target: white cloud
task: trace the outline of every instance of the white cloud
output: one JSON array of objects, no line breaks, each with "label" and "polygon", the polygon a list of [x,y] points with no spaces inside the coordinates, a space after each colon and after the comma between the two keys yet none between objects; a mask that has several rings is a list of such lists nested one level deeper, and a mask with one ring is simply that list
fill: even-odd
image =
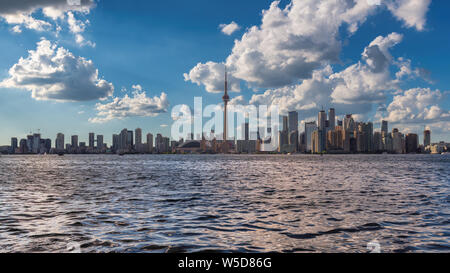
[{"label": "white cloud", "polygon": [[[212,62],[208,62],[204,64],[200,63],[195,67],[191,70],[189,74],[184,74],[185,81],[190,81],[199,85],[204,85],[207,92],[214,93],[219,93],[224,92],[224,86],[225,68],[224,64],[220,64]],[[234,77],[231,73],[228,73],[228,77],[229,89],[230,92],[240,92],[240,85],[239,80]]]},{"label": "white cloud", "polygon": [[151,97],[147,97],[146,92],[138,88],[135,87],[131,98],[127,93],[123,98],[116,97],[110,102],[105,104],[99,103],[95,106],[98,112],[97,116],[89,119],[89,122],[94,123],[102,123],[118,119],[122,119],[130,117],[155,117],[162,113],[166,113],[168,111],[169,103],[166,93],[162,92],[160,96]]},{"label": "white cloud", "polygon": [[240,26],[236,23],[233,21],[229,24],[223,24],[219,25],[219,27],[224,34],[228,35],[232,35],[232,34],[240,29]]},{"label": "white cloud", "polygon": [[114,89],[112,84],[103,79],[99,78],[98,71],[94,66],[93,62],[82,57],[78,57],[74,55],[66,49],[58,46],[45,39],[41,39],[37,44],[36,50],[30,50],[28,58],[20,58],[18,62],[9,69],[9,77],[1,82],[0,87],[11,88],[25,89],[32,92],[32,98],[39,100],[72,101],[84,101],[102,99],[112,96]]},{"label": "white cloud", "polygon": [[431,3],[431,0],[396,0],[394,1],[388,1],[387,4],[388,9],[400,20],[402,20],[407,27],[414,27],[418,30],[421,31],[425,29],[426,21],[426,15],[428,11],[429,7]]},{"label": "white cloud", "polygon": [[[95,46],[95,44],[85,39],[81,33],[84,32],[85,28],[89,21],[82,22],[82,21],[76,19],[74,13],[88,14],[95,5],[94,0],[82,0],[78,1],[64,0],[23,0],[19,1],[15,0],[2,0],[0,7],[0,18],[3,18],[6,23],[14,25],[12,29],[15,33],[21,33],[23,28],[39,31],[55,31],[56,36],[61,31],[61,27],[58,23],[58,19],[64,19],[66,15],[69,31],[75,35],[76,42],[81,45]],[[42,11],[43,19],[36,19],[34,15],[39,11]]]},{"label": "white cloud", "polygon": [[[401,94],[394,96],[393,100],[386,109],[387,111],[383,118],[393,123],[426,123],[446,121],[450,121],[450,111],[442,109],[439,105],[444,95],[438,90],[432,90],[428,88],[414,88],[406,91]],[[382,112],[377,115],[382,116]]]},{"label": "white cloud", "polygon": [[322,107],[326,108],[335,107],[339,112],[344,113],[365,114],[371,111],[373,103],[382,102],[386,99],[386,91],[395,89],[397,82],[391,79],[389,70],[392,59],[388,49],[401,41],[402,36],[396,33],[392,33],[386,37],[378,37],[366,47],[362,55],[362,60],[357,63],[350,66],[340,72],[335,73],[329,65],[314,71],[311,79],[305,79],[302,83],[275,89],[271,89],[260,95],[254,95],[249,103],[270,105],[274,104],[279,106],[282,112],[286,113],[292,110],[299,111],[300,115],[304,117],[315,116]]},{"label": "white cloud", "polygon": [[[366,21],[369,15],[376,12],[381,7],[366,0],[293,0],[284,8],[280,8],[280,1],[274,1],[268,10],[263,11],[262,25],[250,27],[240,39],[236,40],[231,54],[227,58],[226,63],[235,78],[245,81],[253,88],[276,88],[298,83],[302,80],[311,78],[313,71],[319,69],[324,66],[338,62],[341,49],[341,42],[339,38],[341,26],[346,26],[351,34],[358,30],[360,25]],[[207,86],[219,80],[208,77],[203,83],[201,79],[190,79],[195,83]],[[403,7],[412,0],[397,0],[391,3],[399,3],[399,7]],[[198,64],[193,70],[201,66],[205,70],[214,65]]]}]

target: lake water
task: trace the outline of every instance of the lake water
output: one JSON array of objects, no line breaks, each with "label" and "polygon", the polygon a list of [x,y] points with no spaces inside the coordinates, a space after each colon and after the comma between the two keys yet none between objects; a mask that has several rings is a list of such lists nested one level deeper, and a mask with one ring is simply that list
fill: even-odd
[{"label": "lake water", "polygon": [[142,155],[121,157],[112,155],[60,156],[0,156],[0,252],[66,252],[71,250],[85,252],[188,252],[211,251],[240,252],[368,252],[367,246],[379,245],[381,252],[450,252],[450,156],[436,155],[338,155],[334,156],[196,155]]}]

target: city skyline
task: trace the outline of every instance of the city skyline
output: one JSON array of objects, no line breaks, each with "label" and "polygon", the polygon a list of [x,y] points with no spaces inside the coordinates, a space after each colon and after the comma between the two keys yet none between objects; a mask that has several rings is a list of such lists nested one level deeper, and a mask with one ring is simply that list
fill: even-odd
[{"label": "city skyline", "polygon": [[[280,105],[284,114],[298,110],[301,124],[312,120],[321,109],[336,108],[336,117],[342,119],[350,112],[360,120],[373,122],[375,128],[384,119],[401,131],[419,134],[422,143],[422,133],[426,125],[432,132],[432,142],[450,141],[450,80],[445,76],[450,55],[447,49],[449,23],[442,11],[450,7],[445,1],[421,1],[409,17],[395,10],[406,9],[410,1],[396,1],[395,8],[384,1],[379,5],[371,5],[366,1],[360,1],[359,10],[344,1],[245,1],[199,1],[194,8],[183,1],[174,1],[174,8],[142,1],[81,1],[79,5],[69,5],[67,1],[61,0],[58,6],[46,1],[35,1],[36,5],[18,7],[5,2],[0,9],[0,32],[3,38],[0,46],[0,95],[0,145],[8,145],[11,137],[39,131],[54,138],[58,132],[83,136],[93,131],[105,136],[105,143],[112,143],[112,133],[127,127],[168,135],[173,121],[170,113],[173,106],[185,104],[192,109],[194,96],[202,96],[206,103],[217,103],[222,98],[224,63],[229,71],[230,103]],[[335,9],[335,4],[341,7],[333,20],[325,20],[326,9]],[[302,5],[312,10],[311,20],[304,20]],[[205,16],[197,16],[196,9],[201,6]],[[58,67],[63,67],[61,73],[52,73]],[[120,24],[109,19],[121,17]],[[316,9],[319,2],[325,10]],[[279,19],[281,24],[269,24]],[[39,62],[47,57],[51,62]],[[69,63],[79,64],[74,69]],[[311,29],[308,34],[301,29]],[[25,15],[28,21],[20,20]],[[45,79],[52,79],[45,85]]]}]

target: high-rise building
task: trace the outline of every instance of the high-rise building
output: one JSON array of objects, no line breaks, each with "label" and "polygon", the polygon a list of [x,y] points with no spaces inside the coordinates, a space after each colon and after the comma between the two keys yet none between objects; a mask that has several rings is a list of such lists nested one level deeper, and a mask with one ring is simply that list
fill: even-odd
[{"label": "high-rise building", "polygon": [[154,139],[152,134],[150,133],[148,133],[147,136],[147,149],[149,153],[152,153],[153,151],[153,139]]},{"label": "high-rise building", "polygon": [[418,145],[419,141],[418,141],[419,139],[417,134],[413,134],[411,133],[406,135],[406,153],[417,153],[418,149]]},{"label": "high-rise building", "polygon": [[77,135],[73,135],[72,137],[71,135],[71,147],[74,149],[78,148],[78,137]]},{"label": "high-rise building", "polygon": [[95,145],[95,134],[93,133],[89,133],[89,148],[94,149]]},{"label": "high-rise building", "polygon": [[15,152],[18,147],[18,139],[16,137],[12,137],[14,138],[11,138],[11,152],[14,153],[15,153]]},{"label": "high-rise building", "polygon": [[392,147],[391,152],[393,152],[397,154],[403,154],[405,151],[405,139],[403,134],[399,132],[400,131],[396,128],[394,128],[391,134],[392,138]]},{"label": "high-rise building", "polygon": [[323,138],[324,132],[324,131],[319,129],[315,131],[314,130],[312,137],[312,152],[315,153],[321,153],[325,150],[324,141],[323,143],[324,136]]},{"label": "high-rise building", "polygon": [[104,146],[104,139],[103,135],[97,135],[97,149],[98,151],[102,151]]},{"label": "high-rise building", "polygon": [[111,148],[113,153],[116,153],[118,149],[119,151],[120,140],[120,136],[116,134],[113,134],[112,139],[112,146]]},{"label": "high-rise building", "polygon": [[348,114],[344,119],[344,130],[351,132],[353,132],[355,129],[355,123],[353,118],[351,114]]},{"label": "high-rise building", "polygon": [[321,110],[318,115],[318,129],[321,130],[325,130],[326,126],[327,115],[325,111],[323,110]]},{"label": "high-rise building", "polygon": [[311,152],[313,149],[312,136],[313,138],[313,132],[317,130],[318,129],[316,123],[317,122],[306,122],[305,125],[305,136],[306,148],[306,152]]},{"label": "high-rise building", "polygon": [[128,150],[127,142],[128,138],[128,131],[126,128],[122,130],[119,136],[119,150]]},{"label": "high-rise building", "polygon": [[131,130],[127,132],[127,149],[130,151],[132,151],[134,147],[134,144],[133,131],[131,131]]},{"label": "high-rise building", "polygon": [[25,154],[28,153],[27,139],[21,139],[19,145],[20,146],[19,149],[21,154]]},{"label": "high-rise building", "polygon": [[431,131],[429,130],[425,130],[424,133],[424,148],[425,148],[431,145]]},{"label": "high-rise building", "polygon": [[383,120],[381,126],[381,132],[387,134],[389,133],[388,125],[388,121]]},{"label": "high-rise building", "polygon": [[36,154],[40,153],[41,141],[41,135],[39,134],[33,134],[33,139],[32,144],[33,142],[32,152]]},{"label": "high-rise building", "polygon": [[298,112],[296,111],[293,111],[289,112],[289,133],[298,131]]},{"label": "high-rise building", "polygon": [[135,130],[135,143],[136,147],[141,145],[142,143],[142,129],[138,128],[136,129]]},{"label": "high-rise building", "polygon": [[288,116],[284,116],[282,117],[283,119],[283,132],[289,132],[289,125]]},{"label": "high-rise building", "polygon": [[379,131],[378,131],[374,133],[373,142],[373,151],[375,152],[379,152],[383,151],[382,133]]},{"label": "high-rise building", "polygon": [[329,129],[330,127],[333,131],[335,129],[336,123],[335,109],[334,108],[330,108],[329,111],[328,117],[329,121]]},{"label": "high-rise building", "polygon": [[63,151],[64,149],[64,134],[60,133],[58,133],[56,139],[55,143],[55,147],[57,151]]}]

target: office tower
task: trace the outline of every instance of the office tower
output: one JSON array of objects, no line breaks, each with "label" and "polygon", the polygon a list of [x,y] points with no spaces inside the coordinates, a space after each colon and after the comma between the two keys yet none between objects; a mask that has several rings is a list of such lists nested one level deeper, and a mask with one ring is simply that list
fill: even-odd
[{"label": "office tower", "polygon": [[308,122],[306,123],[305,124],[305,129],[306,147],[306,152],[311,152],[313,149],[312,142],[313,132],[317,130],[318,129],[316,123],[317,122]]},{"label": "office tower", "polygon": [[362,123],[358,123],[358,130],[357,134],[355,134],[357,138],[358,148],[358,152],[372,152],[373,150],[373,123],[369,122],[368,123],[364,123],[360,122]]},{"label": "office tower", "polygon": [[382,133],[378,131],[374,133],[373,142],[373,151],[375,152],[379,152],[383,151]]},{"label": "office tower", "polygon": [[339,126],[343,127],[343,121],[341,120],[337,120],[337,126]]},{"label": "office tower", "polygon": [[389,130],[388,129],[388,121],[383,120],[381,126],[381,130],[382,134],[384,132],[386,134],[388,134]]},{"label": "office tower", "polygon": [[33,140],[32,144],[33,142],[32,152],[36,154],[39,153],[40,153],[41,139],[41,135],[39,134],[33,134]]},{"label": "office tower", "polygon": [[116,134],[113,134],[112,139],[112,146],[111,148],[113,153],[115,153],[118,149],[119,151],[120,140],[120,136]]},{"label": "office tower", "polygon": [[52,145],[51,143],[51,139],[44,139],[43,141],[44,151],[42,152],[47,153],[49,153],[51,149]]},{"label": "office tower", "polygon": [[289,131],[289,127],[288,116],[284,116],[282,117],[283,119],[283,130],[284,132],[288,132]]},{"label": "office tower", "polygon": [[325,130],[326,126],[326,122],[327,118],[326,112],[323,110],[321,110],[318,115],[318,129],[321,130]]},{"label": "office tower", "polygon": [[246,141],[250,140],[249,128],[249,124],[247,121],[244,126],[244,140],[248,140]]},{"label": "office tower", "polygon": [[319,134],[321,138],[319,141],[320,141],[320,145],[318,146],[322,149],[321,150],[317,152],[322,152],[325,150],[326,142],[326,137],[327,125],[326,127],[327,116],[326,112],[323,110],[321,110],[318,115],[318,126]]},{"label": "office tower", "polygon": [[289,141],[290,149],[289,147],[290,152],[298,152],[299,148],[299,137],[298,130],[294,130],[296,131],[291,131],[289,134]]},{"label": "office tower", "polygon": [[97,135],[97,147],[98,151],[102,151],[104,146],[104,139],[103,135]]},{"label": "office tower", "polygon": [[28,135],[27,138],[27,147],[28,153],[32,153],[33,149],[33,135]]},{"label": "office tower", "polygon": [[[335,138],[333,145],[334,144],[336,145],[336,149],[345,152],[350,152],[350,132],[344,130],[343,126],[336,126],[334,132],[336,133],[331,135]],[[330,136],[330,131],[328,133]]]},{"label": "office tower", "polygon": [[404,136],[403,134],[399,132],[399,130],[395,128],[392,133],[391,135],[392,137],[392,148],[391,152],[393,152],[397,154],[403,154],[405,151],[405,141]]},{"label": "office tower", "polygon": [[156,152],[158,153],[162,153],[163,148],[162,146],[163,138],[161,134],[157,134],[155,141]]},{"label": "office tower", "polygon": [[95,137],[94,133],[89,133],[89,148],[94,149],[95,145]]},{"label": "office tower", "polygon": [[411,133],[406,135],[406,153],[417,153],[418,149],[418,145],[419,141],[418,141],[419,139],[417,134],[413,134]]},{"label": "office tower", "polygon": [[77,149],[78,147],[78,137],[77,135],[73,135],[72,137],[71,135],[71,145],[73,149]]},{"label": "office tower", "polygon": [[344,130],[351,132],[353,132],[355,129],[355,123],[351,114],[348,114],[344,119]]},{"label": "office tower", "polygon": [[329,120],[329,129],[330,127],[333,131],[335,129],[336,123],[335,109],[330,107],[328,116]]},{"label": "office tower", "polygon": [[55,143],[55,147],[57,151],[63,151],[64,149],[64,134],[60,133],[58,133],[56,139]]},{"label": "office tower", "polygon": [[127,144],[128,135],[128,131],[126,128],[122,130],[119,136],[119,150],[126,150],[128,149]]},{"label": "office tower", "polygon": [[292,111],[290,112],[289,113],[289,132],[294,132],[298,131],[298,112],[296,111]]},{"label": "office tower", "polygon": [[127,145],[126,145],[128,150],[130,151],[133,150],[134,146],[134,144],[133,131],[129,130],[131,131],[127,131]]},{"label": "office tower", "polygon": [[324,138],[324,131],[319,129],[315,131],[314,130],[312,137],[312,152],[315,153],[322,153],[325,149],[323,140]]},{"label": "office tower", "polygon": [[150,153],[154,152],[153,151],[153,135],[150,133],[148,133],[147,136],[147,151]]},{"label": "office tower", "polygon": [[424,133],[424,148],[425,148],[431,145],[431,131],[429,130],[425,130]]},{"label": "office tower", "polygon": [[24,154],[28,153],[27,139],[21,139],[19,145],[19,149],[21,154]]},{"label": "office tower", "polygon": [[299,152],[303,152],[302,153],[306,152],[306,133],[304,132],[300,134],[299,139]]},{"label": "office tower", "polygon": [[11,152],[14,153],[15,153],[15,152],[18,147],[18,139],[16,137],[12,137],[14,138],[11,138]]},{"label": "office tower", "polygon": [[289,134],[287,130],[282,130],[284,131],[279,131],[279,135],[278,142],[279,140],[278,147],[278,152],[280,152],[284,151],[285,146],[288,145],[289,145]]},{"label": "office tower", "polygon": [[138,128],[136,129],[135,130],[135,143],[136,147],[140,146],[142,143],[142,129]]}]

